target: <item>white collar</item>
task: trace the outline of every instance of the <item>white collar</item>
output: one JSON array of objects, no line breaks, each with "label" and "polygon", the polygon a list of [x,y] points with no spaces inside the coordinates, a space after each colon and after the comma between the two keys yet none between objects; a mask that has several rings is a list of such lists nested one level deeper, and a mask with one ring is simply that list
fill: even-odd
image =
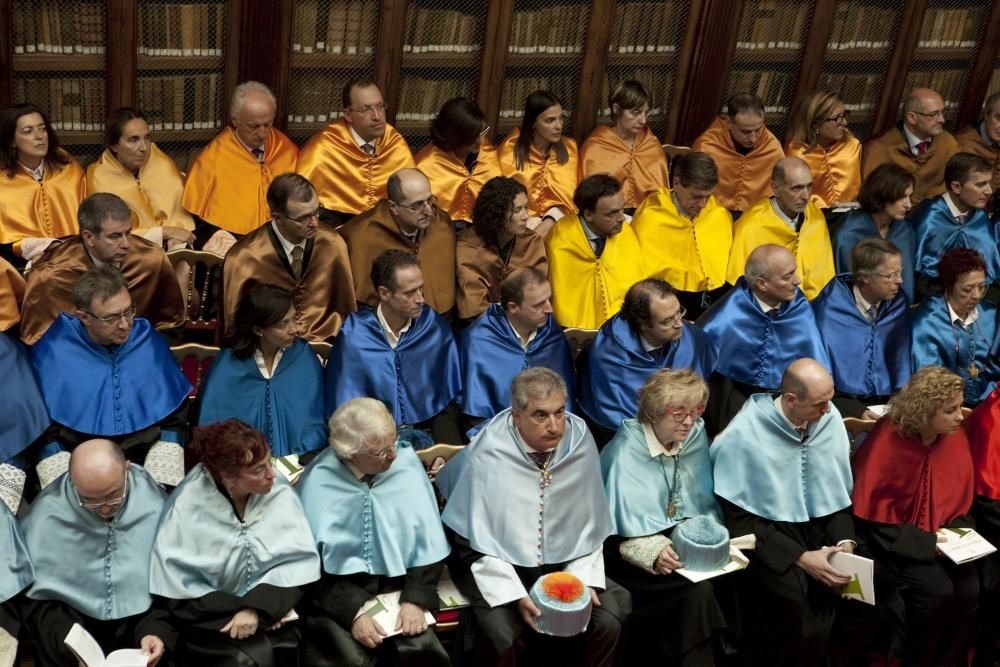
[{"label": "white collar", "polygon": [[44,177],[44,172],[45,160],[43,159],[35,169],[31,169],[27,167],[22,163],[18,162],[19,165],[37,182],[41,182]]},{"label": "white collar", "polygon": [[349,460],[345,460],[341,459],[341,461],[345,466],[353,475],[355,479],[359,481],[363,479],[365,475],[353,462]]},{"label": "white collar", "polygon": [[354,129],[352,125],[348,124],[348,128],[350,133],[352,137],[359,149],[365,144],[369,144],[376,148],[376,156],[378,152],[377,149],[377,143],[378,139],[376,138],[370,141],[364,140]]},{"label": "white collar", "polygon": [[583,229],[585,235],[588,241],[595,241],[603,237],[593,231],[583,219],[584,218],[580,217],[580,222]]},{"label": "white collar", "polygon": [[679,215],[690,220],[693,220],[693,217],[688,214],[681,206],[677,198],[675,193],[671,189],[670,196],[671,194],[671,199]]},{"label": "white collar", "polygon": [[683,442],[680,443],[674,442],[669,450],[659,441],[651,425],[647,424],[643,424],[642,426],[646,444],[651,458],[654,458],[661,455],[668,456],[675,456],[679,454],[683,446]]},{"label": "white collar", "polygon": [[400,330],[398,335],[394,333],[383,315],[383,311],[380,303],[376,309],[377,318],[384,332],[391,347],[395,350],[401,338],[410,328],[413,322],[411,317],[404,326]]},{"label": "white collar", "polygon": [[772,196],[770,199],[770,203],[773,210],[778,217],[788,225],[791,229],[797,233],[798,229],[796,224],[802,214],[797,215],[793,218],[786,215],[779,205],[776,197]]},{"label": "white collar", "polygon": [[663,346],[656,346],[651,343],[640,334],[639,336],[641,344],[644,350],[648,353],[658,349]]},{"label": "white collar", "polygon": [[263,161],[263,154],[266,150],[266,138],[264,144],[258,147],[252,147],[246,144],[241,138],[238,133],[234,127],[233,132],[240,144],[256,159],[256,156],[254,156],[254,151],[258,150],[262,152],[261,161]]},{"label": "white collar", "polygon": [[274,220],[271,220],[271,225],[287,258],[291,261],[292,249],[298,247],[305,251],[306,247],[306,240],[301,241],[300,243],[294,244],[287,240],[281,233]]},{"label": "white collar", "polygon": [[766,316],[771,310],[780,310],[780,304],[777,306],[771,306],[762,301],[752,289],[751,292],[756,300],[759,306]]},{"label": "white collar", "polygon": [[967,328],[977,321],[979,317],[979,306],[975,307],[964,320],[958,315],[946,298],[945,300],[948,307],[950,322],[954,323],[958,322],[963,328]]},{"label": "white collar", "polygon": [[268,371],[263,354],[258,346],[254,351],[254,357],[258,370],[265,379],[271,379],[278,368],[284,353],[284,348],[278,348],[273,361],[272,368]]},{"label": "white collar", "polygon": [[774,399],[774,405],[777,412],[793,429],[797,430],[803,428],[808,429],[809,425],[808,422],[801,425],[797,425],[792,422],[784,412],[781,400],[782,395],[780,395]]},{"label": "white collar", "polygon": [[537,336],[538,328],[536,328],[531,332],[526,340],[524,339],[510,321],[505,314],[505,318],[519,343],[524,351],[526,352],[531,343]]},{"label": "white collar", "polygon": [[928,139],[924,140],[917,137],[910,131],[904,123],[902,127],[904,135],[912,152],[917,149],[918,144],[926,142],[931,143],[932,139]]},{"label": "white collar", "polygon": [[881,302],[878,302],[871,304],[865,299],[856,285],[855,284],[852,288],[855,301],[857,306],[862,313],[867,317],[867,313],[870,308],[874,307],[877,309]]},{"label": "white collar", "polygon": [[951,192],[946,191],[943,195],[944,200],[951,214],[957,220],[962,215],[967,222],[973,211],[971,208],[966,213],[962,213],[955,204],[953,196]]}]

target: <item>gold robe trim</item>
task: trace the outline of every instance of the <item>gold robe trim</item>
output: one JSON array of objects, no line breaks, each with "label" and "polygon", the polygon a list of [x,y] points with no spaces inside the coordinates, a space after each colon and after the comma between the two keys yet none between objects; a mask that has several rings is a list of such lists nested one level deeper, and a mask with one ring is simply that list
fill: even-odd
[{"label": "gold robe trim", "polygon": [[456,257],[457,296],[458,316],[464,319],[476,317],[484,312],[491,303],[499,303],[500,283],[516,271],[530,266],[547,274],[547,262],[544,241],[530,229],[515,239],[515,245],[506,264],[494,250],[485,246],[480,236],[476,234],[473,227],[467,227],[457,236]]},{"label": "gold robe trim", "polygon": [[787,155],[798,157],[806,161],[809,166],[814,178],[811,200],[820,208],[830,208],[839,202],[853,202],[857,200],[861,185],[861,143],[852,135],[848,134],[846,140],[835,143],[828,151],[818,145],[809,150],[809,145],[798,142],[791,142],[786,151]]},{"label": "gold robe trim", "polygon": [[502,176],[497,149],[484,138],[479,151],[479,156],[471,174],[463,163],[451,152],[442,151],[432,143],[428,144],[416,154],[416,165],[427,177],[430,181],[432,193],[437,197],[439,206],[454,220],[463,220],[471,222],[474,205],[477,197],[484,184],[492,178]]},{"label": "gold robe trim", "polygon": [[8,330],[20,321],[20,306],[23,301],[26,285],[22,275],[8,262],[0,257],[0,332]]},{"label": "gold robe trim", "polygon": [[548,157],[543,157],[533,145],[530,146],[528,159],[522,170],[517,170],[514,150],[519,134],[519,128],[514,128],[498,147],[500,163],[503,174],[520,182],[528,191],[530,216],[540,217],[553,207],[557,207],[565,214],[575,211],[573,195],[578,182],[578,153],[576,141],[563,135],[562,140],[567,149],[568,157],[567,163],[561,165],[557,162],[554,150],[550,150]]},{"label": "gold robe trim", "polygon": [[38,182],[19,164],[14,177],[8,177],[5,172],[0,173],[0,244],[16,243],[25,238],[59,238],[80,233],[77,221],[77,211],[80,203],[85,196],[85,175],[78,162],[66,153],[60,152],[71,161],[65,165],[54,165],[46,161],[43,181]]},{"label": "gold robe trim", "polygon": [[660,189],[670,186],[667,161],[662,145],[654,133],[647,127],[635,138],[632,148],[627,147],[609,126],[597,126],[583,144],[580,150],[580,179],[599,173],[609,173],[621,181],[626,208],[637,208],[646,197]]},{"label": "gold robe trim", "polygon": [[725,209],[743,211],[761,198],[772,196],[771,181],[772,170],[776,162],[785,156],[781,144],[766,126],[753,149],[745,156],[737,151],[726,123],[725,116],[720,116],[694,141],[693,150],[705,152],[713,158],[719,170],[720,180],[714,194]]},{"label": "gold robe trim", "polygon": [[924,154],[918,157],[913,155],[901,127],[894,127],[881,136],[867,144],[863,152],[862,177],[866,178],[880,164],[893,163],[913,174],[916,180],[912,201],[914,208],[921,201],[941,194],[945,191],[944,180],[944,170],[948,161],[958,150],[958,145],[954,137],[945,130],[933,139],[930,146]]}]

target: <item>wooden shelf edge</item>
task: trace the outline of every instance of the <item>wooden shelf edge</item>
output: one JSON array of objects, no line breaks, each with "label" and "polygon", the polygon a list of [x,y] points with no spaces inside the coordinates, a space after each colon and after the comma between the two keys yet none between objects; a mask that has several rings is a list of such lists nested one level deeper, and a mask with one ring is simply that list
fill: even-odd
[{"label": "wooden shelf edge", "polygon": [[677,57],[677,52],[634,53],[626,53],[610,52],[607,57],[606,66],[668,66],[674,63]]},{"label": "wooden shelf edge", "polygon": [[160,56],[138,55],[138,70],[186,70],[209,69],[221,69],[224,64],[224,56]]},{"label": "wooden shelf edge", "polygon": [[349,55],[328,53],[310,54],[293,53],[291,57],[291,68],[296,69],[361,69],[371,67],[375,58],[374,53],[368,54]]},{"label": "wooden shelf edge", "polygon": [[477,68],[482,60],[479,52],[474,53],[425,53],[415,54],[411,53],[402,55],[402,68]]},{"label": "wooden shelf edge", "polygon": [[799,61],[801,49],[737,49],[734,54],[733,59],[733,64],[741,64],[765,62],[766,63],[790,63]]},{"label": "wooden shelf edge", "polygon": [[99,71],[103,77],[105,68],[105,57],[101,55],[77,54],[52,54],[36,53],[34,54],[14,54],[13,59],[13,68],[15,72],[81,71]]}]

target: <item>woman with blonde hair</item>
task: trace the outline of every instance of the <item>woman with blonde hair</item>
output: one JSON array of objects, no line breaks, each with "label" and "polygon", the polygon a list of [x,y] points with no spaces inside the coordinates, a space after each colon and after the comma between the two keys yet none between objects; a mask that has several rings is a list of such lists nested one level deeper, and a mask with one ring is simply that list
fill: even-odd
[{"label": "woman with blonde hair", "polygon": [[831,208],[838,203],[856,201],[861,187],[861,144],[848,129],[848,113],[838,94],[829,91],[817,90],[807,94],[795,104],[792,110],[786,137],[786,155],[800,157],[808,163],[814,177],[812,200],[821,208]]}]

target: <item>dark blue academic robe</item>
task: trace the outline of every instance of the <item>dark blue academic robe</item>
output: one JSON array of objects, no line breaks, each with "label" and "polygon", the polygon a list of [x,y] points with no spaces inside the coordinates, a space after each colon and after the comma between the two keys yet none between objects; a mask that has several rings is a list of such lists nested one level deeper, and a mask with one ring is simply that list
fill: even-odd
[{"label": "dark blue academic robe", "polygon": [[0,371],[4,380],[0,385],[0,405],[4,406],[0,414],[0,462],[7,461],[17,455],[33,442],[43,433],[50,423],[49,415],[25,351],[20,342],[6,335],[0,335]]},{"label": "dark blue academic robe", "polygon": [[[851,249],[859,242],[866,239],[880,236],[876,225],[869,213],[861,209],[856,209],[849,212],[830,234],[833,247],[837,274],[851,273],[850,258]],[[914,297],[914,259],[916,251],[916,240],[913,228],[909,220],[904,219],[891,222],[886,239],[898,247],[902,253],[903,275],[903,283],[902,288],[911,303]]]},{"label": "dark blue academic robe", "polygon": [[640,335],[617,313],[601,327],[588,351],[585,368],[581,369],[580,409],[592,420],[607,430],[616,431],[624,420],[636,416],[639,389],[653,372],[664,368],[693,370],[707,380],[715,369],[717,360],[715,344],[709,336],[695,325],[684,322],[681,338],[651,353],[644,349]]},{"label": "dark blue academic robe", "polygon": [[964,224],[960,225],[956,222],[943,195],[921,202],[911,216],[917,241],[914,268],[915,272],[928,278],[937,278],[940,258],[948,250],[958,247],[971,248],[981,253],[985,261],[987,282],[992,282],[1000,278],[1000,256],[993,228],[984,210],[971,209]]}]

